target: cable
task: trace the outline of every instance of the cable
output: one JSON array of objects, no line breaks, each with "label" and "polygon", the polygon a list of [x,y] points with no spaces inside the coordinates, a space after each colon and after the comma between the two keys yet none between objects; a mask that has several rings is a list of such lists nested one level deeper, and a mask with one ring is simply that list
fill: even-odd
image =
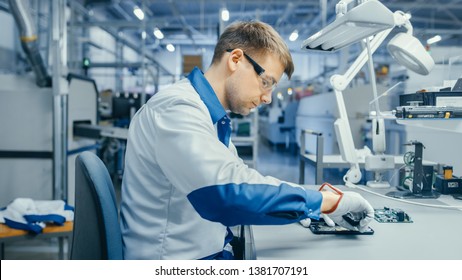
[{"label": "cable", "polygon": [[401,169],[406,167],[408,165],[403,164],[405,165],[403,165],[396,170],[392,175],[389,180],[390,185],[392,181],[392,180],[396,174],[398,174]]},{"label": "cable", "polygon": [[457,209],[462,210],[462,206],[442,205],[426,204],[407,200],[390,197],[371,191],[367,189],[351,183],[349,182],[345,182],[345,185],[350,188],[357,188],[361,190],[378,196],[384,198],[410,204],[429,207],[447,209]]},{"label": "cable", "polygon": [[374,99],[369,102],[369,106],[373,105],[371,104],[373,103],[377,100],[384,96],[387,96],[389,92],[393,90],[396,87],[402,83],[402,81],[400,81],[394,85],[379,96],[375,99]]}]

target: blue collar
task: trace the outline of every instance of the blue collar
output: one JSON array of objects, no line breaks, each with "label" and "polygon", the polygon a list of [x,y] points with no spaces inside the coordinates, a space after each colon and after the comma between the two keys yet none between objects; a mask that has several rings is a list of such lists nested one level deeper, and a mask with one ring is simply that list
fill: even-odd
[{"label": "blue collar", "polygon": [[210,113],[213,123],[215,124],[225,116],[226,116],[226,112],[221,104],[218,99],[213,89],[199,68],[195,67],[188,76],[188,78],[203,102],[204,102]]},{"label": "blue collar", "polygon": [[213,122],[213,124],[217,124],[218,138],[224,145],[228,147],[231,133],[231,123],[229,119],[226,114],[226,112],[216,96],[216,94],[210,84],[204,76],[202,72],[199,68],[195,67],[192,71],[188,76],[188,78],[198,94],[207,107]]}]

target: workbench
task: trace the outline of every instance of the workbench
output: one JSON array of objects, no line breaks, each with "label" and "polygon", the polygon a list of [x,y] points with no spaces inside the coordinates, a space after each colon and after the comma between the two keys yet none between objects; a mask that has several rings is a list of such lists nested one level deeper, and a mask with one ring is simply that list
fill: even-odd
[{"label": "workbench", "polygon": [[70,222],[65,222],[62,226],[54,225],[48,225],[44,228],[42,233],[38,234],[34,234],[24,230],[15,229],[11,228],[4,224],[0,224],[0,259],[5,259],[5,254],[4,250],[5,245],[13,242],[26,240],[39,239],[58,238],[59,246],[59,259],[64,259],[64,239],[68,240],[69,245],[72,237],[73,227],[73,221],[68,221]]},{"label": "workbench", "polygon": [[[356,191],[369,201],[375,209],[382,209],[386,207],[404,210],[412,219],[414,223],[380,223],[374,220],[369,226],[376,232],[372,235],[317,235],[312,233],[309,228],[305,228],[298,223],[281,226],[252,226],[253,242],[257,259],[297,259],[334,260],[403,260],[407,259],[418,260],[462,260],[462,211],[454,209],[444,209],[420,206],[380,197],[358,189],[349,189],[343,186],[336,186],[346,191]],[[462,207],[462,201],[447,195],[441,195],[440,199],[408,199],[413,202],[441,205],[451,204]],[[390,189],[373,190],[383,193],[394,190]],[[307,186],[307,188],[315,189],[320,186]]]}]

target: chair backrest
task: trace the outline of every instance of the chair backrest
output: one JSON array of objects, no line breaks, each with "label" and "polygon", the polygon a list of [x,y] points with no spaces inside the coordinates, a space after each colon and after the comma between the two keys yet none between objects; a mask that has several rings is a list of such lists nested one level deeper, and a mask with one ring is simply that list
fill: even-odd
[{"label": "chair backrest", "polygon": [[118,210],[113,185],[107,169],[101,160],[93,153],[87,151],[80,154],[76,159],[75,182],[75,204],[74,227],[73,237],[71,251],[71,259],[88,259],[92,260],[103,259],[123,259],[121,231],[118,220]]}]

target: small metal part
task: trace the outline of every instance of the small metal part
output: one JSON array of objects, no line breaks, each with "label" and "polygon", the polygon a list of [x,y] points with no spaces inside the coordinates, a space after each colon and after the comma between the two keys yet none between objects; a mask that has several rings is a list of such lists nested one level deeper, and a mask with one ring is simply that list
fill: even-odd
[{"label": "small metal part", "polygon": [[355,227],[359,225],[362,218],[364,218],[364,215],[361,213],[357,215],[352,214],[354,213],[348,212],[342,216],[350,225]]}]

